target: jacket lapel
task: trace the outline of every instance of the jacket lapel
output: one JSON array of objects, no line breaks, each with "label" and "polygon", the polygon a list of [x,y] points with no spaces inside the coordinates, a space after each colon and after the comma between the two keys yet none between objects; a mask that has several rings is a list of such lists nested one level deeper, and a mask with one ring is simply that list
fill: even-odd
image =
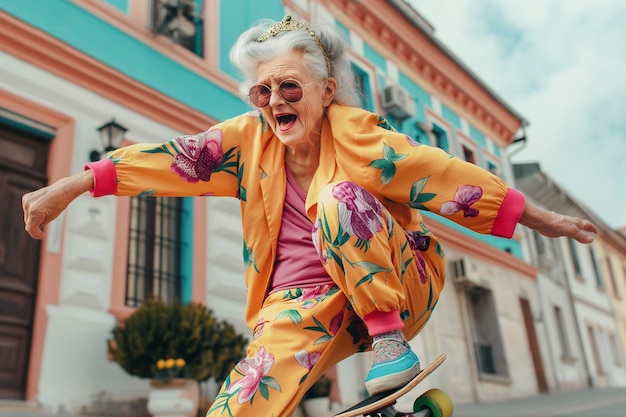
[{"label": "jacket lapel", "polygon": [[286,189],[286,178],[284,166],[284,154],[285,146],[277,139],[268,141],[268,147],[263,153],[260,163],[260,168],[262,171],[262,176],[260,182],[262,201],[268,225],[272,247],[272,254],[276,251],[277,242],[282,220],[283,206]]},{"label": "jacket lapel", "polygon": [[321,135],[320,163],[313,178],[307,194],[306,203],[306,208],[307,216],[314,223],[317,216],[317,207],[318,195],[321,190],[333,180],[336,168],[335,155],[334,140],[329,120],[325,116],[322,128]]}]

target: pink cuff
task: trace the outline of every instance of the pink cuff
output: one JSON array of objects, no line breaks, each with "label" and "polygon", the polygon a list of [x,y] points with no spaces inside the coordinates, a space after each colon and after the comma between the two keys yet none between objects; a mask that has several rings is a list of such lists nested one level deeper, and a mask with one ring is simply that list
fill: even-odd
[{"label": "pink cuff", "polygon": [[509,188],[502,203],[497,216],[493,224],[491,232],[492,235],[508,238],[512,238],[517,224],[523,213],[525,206],[525,197],[523,193],[513,188]]},{"label": "pink cuff", "polygon": [[111,159],[105,157],[98,161],[85,164],[84,170],[92,170],[94,178],[94,186],[90,193],[93,197],[97,197],[115,194],[117,191],[117,175],[115,165]]},{"label": "pink cuff", "polygon": [[386,312],[376,310],[367,314],[362,318],[368,329],[369,336],[372,336],[401,329],[405,326],[400,317],[399,310],[394,310]]}]

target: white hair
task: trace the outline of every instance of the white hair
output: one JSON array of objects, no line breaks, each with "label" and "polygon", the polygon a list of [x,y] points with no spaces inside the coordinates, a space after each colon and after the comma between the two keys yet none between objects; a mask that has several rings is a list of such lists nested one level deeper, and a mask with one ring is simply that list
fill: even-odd
[{"label": "white hair", "polygon": [[[262,42],[256,41],[275,22],[271,20],[262,20],[256,25],[241,34],[231,49],[230,54],[231,63],[242,73],[244,79],[240,84],[240,95],[246,100],[250,86],[256,84],[258,66],[278,55],[288,53],[292,51],[303,51],[305,63],[321,81],[331,77],[337,81],[337,89],[333,101],[358,107],[359,101],[354,82],[354,77],[350,63],[345,53],[344,42],[339,32],[333,27],[329,25],[322,25],[315,27],[310,27],[315,33],[324,51],[321,50],[313,36],[304,30],[295,30],[282,32]],[[328,66],[324,50],[330,62],[330,74]]]}]

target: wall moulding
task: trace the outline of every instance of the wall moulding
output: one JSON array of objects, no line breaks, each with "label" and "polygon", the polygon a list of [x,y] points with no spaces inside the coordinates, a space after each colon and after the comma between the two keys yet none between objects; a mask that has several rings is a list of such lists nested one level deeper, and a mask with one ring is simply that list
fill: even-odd
[{"label": "wall moulding", "polygon": [[47,34],[5,13],[0,12],[0,49],[16,57],[79,85],[148,117],[161,122],[177,130],[187,132],[201,131],[216,123],[214,119],[144,85],[88,56]]}]

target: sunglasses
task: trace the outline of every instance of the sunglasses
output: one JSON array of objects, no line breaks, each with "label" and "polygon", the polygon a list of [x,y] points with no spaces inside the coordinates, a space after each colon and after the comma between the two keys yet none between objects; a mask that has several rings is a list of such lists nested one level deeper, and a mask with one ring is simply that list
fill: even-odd
[{"label": "sunglasses", "polygon": [[[278,93],[281,98],[287,102],[292,103],[300,101],[303,96],[303,88],[313,83],[313,82],[303,85],[295,80],[288,79],[281,82],[278,87]],[[272,90],[270,86],[263,84],[258,84],[251,87],[249,91],[248,96],[252,104],[257,107],[260,108],[266,107],[269,103],[271,98]]]}]

